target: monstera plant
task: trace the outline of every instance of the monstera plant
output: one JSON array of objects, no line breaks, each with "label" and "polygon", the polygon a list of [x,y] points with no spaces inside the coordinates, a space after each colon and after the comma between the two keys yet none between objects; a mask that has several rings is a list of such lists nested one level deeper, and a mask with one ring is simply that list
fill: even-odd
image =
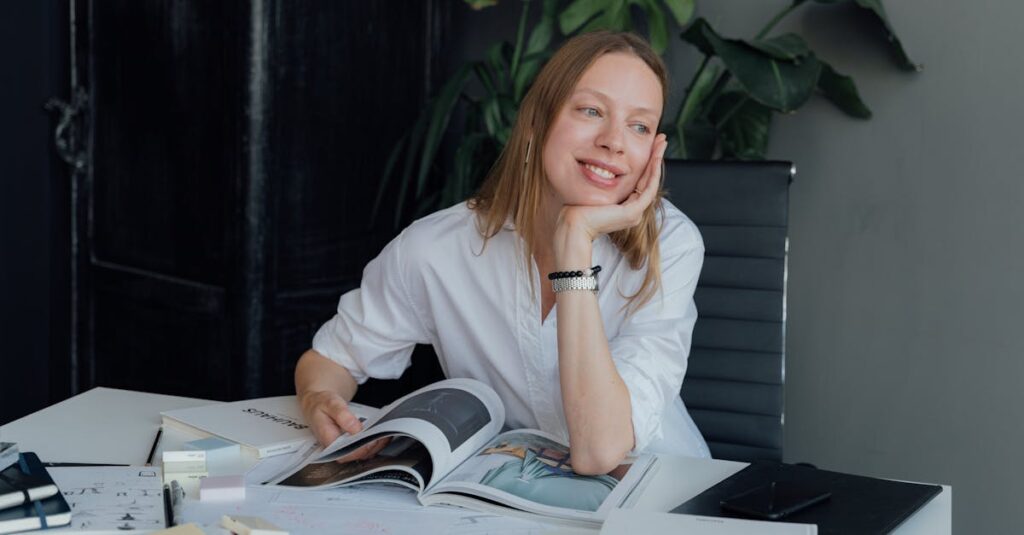
[{"label": "monstera plant", "polygon": [[[689,80],[680,102],[661,129],[669,135],[669,156],[692,159],[764,159],[774,114],[795,112],[817,93],[849,116],[867,120],[872,114],[860,97],[854,81],[814,53],[802,36],[795,33],[771,34],[779,22],[807,4],[845,5],[849,11],[867,15],[882,31],[900,69],[917,72],[921,67],[911,61],[893,30],[881,0],[793,0],[772,17],[755,36],[747,38],[726,37],[717,31],[703,18],[694,18],[696,0],[542,0],[540,16],[528,31],[531,1],[524,0],[513,42],[498,41],[487,50],[484,59],[464,64],[441,88],[397,144],[386,161],[373,216],[390,211],[396,229],[410,216],[415,217],[461,201],[474,192],[507,140],[521,100],[539,70],[557,46],[556,39],[600,29],[623,31],[643,27],[653,48],[661,54],[670,46],[693,46],[704,56]],[[456,148],[444,162],[440,161],[442,141],[455,115],[463,118]],[[670,45],[669,18],[682,28],[681,42]],[[477,10],[495,4],[497,0],[464,0]],[[387,207],[383,200],[394,199]]]}]

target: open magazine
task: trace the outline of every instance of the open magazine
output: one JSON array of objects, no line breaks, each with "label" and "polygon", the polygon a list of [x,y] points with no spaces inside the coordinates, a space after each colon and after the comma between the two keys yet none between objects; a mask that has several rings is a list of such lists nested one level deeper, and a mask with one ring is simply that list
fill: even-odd
[{"label": "open magazine", "polygon": [[[648,454],[630,459],[607,475],[585,476],[573,472],[568,446],[551,434],[527,429],[500,432],[504,422],[504,407],[496,393],[488,386],[473,379],[450,379],[422,388],[383,408],[365,421],[363,431],[354,435],[343,435],[326,447],[311,445],[287,466],[264,483],[295,488],[321,489],[364,483],[392,482],[413,489],[423,505],[444,504],[500,513],[532,513],[581,524],[599,524],[611,510],[624,504],[654,465],[656,458]],[[392,441],[372,459],[340,463],[336,460],[365,444],[387,436]]]}]

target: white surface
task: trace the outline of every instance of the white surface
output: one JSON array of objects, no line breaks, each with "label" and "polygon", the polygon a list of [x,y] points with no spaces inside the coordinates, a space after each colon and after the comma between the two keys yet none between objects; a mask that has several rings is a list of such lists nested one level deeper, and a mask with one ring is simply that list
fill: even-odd
[{"label": "white surface", "polygon": [[[160,420],[159,412],[170,408],[200,405],[208,401],[119,390],[98,388],[23,418],[0,428],[4,441],[18,441],[21,451],[36,451],[43,460],[122,463],[137,463],[147,455]],[[744,463],[715,460],[662,456],[654,476],[640,492],[634,506],[636,511],[665,512],[744,467]],[[896,530],[895,535],[951,535],[951,488],[943,485],[943,491]],[[395,528],[415,526],[417,517],[422,519],[422,535],[428,535],[427,525],[445,529],[459,527],[438,516],[450,510],[440,508],[384,513],[380,507],[357,507],[358,511],[370,511],[378,526],[393,522]],[[195,438],[166,431],[162,440],[171,449]],[[327,507],[315,507],[305,516],[320,523],[332,514]],[[588,533],[585,529],[556,528],[558,533]],[[460,510],[466,518],[495,518],[491,515],[473,515]],[[325,497],[304,493],[301,500],[317,500]],[[352,507],[339,499],[337,504],[324,504],[331,507]],[[248,466],[256,462],[255,457],[242,455]],[[310,504],[293,504],[285,513]],[[195,507],[200,503],[190,500],[185,505]],[[331,490],[340,498],[347,493]],[[506,527],[519,520],[509,518]],[[294,501],[295,497],[281,498],[277,500]],[[546,532],[539,528],[534,533]]]},{"label": "white surface", "polygon": [[212,401],[99,387],[91,390],[0,427],[0,440],[18,443],[21,451],[34,451],[43,462],[83,462],[140,465],[146,463],[147,457],[161,423],[160,411],[208,404]]},{"label": "white surface", "polygon": [[204,478],[200,482],[200,500],[205,502],[208,501],[243,501],[246,495],[244,478],[240,475],[231,475],[229,476],[212,476]]},{"label": "white surface", "polygon": [[776,522],[769,522],[678,514],[617,510],[607,517],[599,535],[623,535],[677,533],[684,533],[688,535],[747,535],[753,533],[764,535],[817,535],[817,525]]}]

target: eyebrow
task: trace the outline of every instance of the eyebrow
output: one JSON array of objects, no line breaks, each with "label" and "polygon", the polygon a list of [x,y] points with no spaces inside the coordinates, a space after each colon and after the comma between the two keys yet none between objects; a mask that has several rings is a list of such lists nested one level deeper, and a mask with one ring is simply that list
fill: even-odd
[{"label": "eyebrow", "polygon": [[[581,88],[576,91],[576,93],[584,92],[592,94],[604,100],[608,101],[613,100],[610,96],[598,90],[587,88]],[[630,111],[634,113],[644,113],[656,116],[656,117],[661,115],[652,109],[643,106],[631,108]]]}]

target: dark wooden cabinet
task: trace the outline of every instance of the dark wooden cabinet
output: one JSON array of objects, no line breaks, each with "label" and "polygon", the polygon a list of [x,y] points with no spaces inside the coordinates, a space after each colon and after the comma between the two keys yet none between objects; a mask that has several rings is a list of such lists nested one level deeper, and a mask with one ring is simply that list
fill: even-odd
[{"label": "dark wooden cabinet", "polygon": [[78,391],[97,385],[220,399],[291,393],[294,363],[322,322],[331,316],[340,293],[358,285],[363,267],[394,234],[385,222],[372,227],[369,217],[384,161],[401,128],[411,124],[434,84],[446,8],[441,1],[166,1],[73,1],[73,83],[87,98],[78,120],[84,164],[73,176],[73,335],[71,360],[53,373],[70,375]]}]

